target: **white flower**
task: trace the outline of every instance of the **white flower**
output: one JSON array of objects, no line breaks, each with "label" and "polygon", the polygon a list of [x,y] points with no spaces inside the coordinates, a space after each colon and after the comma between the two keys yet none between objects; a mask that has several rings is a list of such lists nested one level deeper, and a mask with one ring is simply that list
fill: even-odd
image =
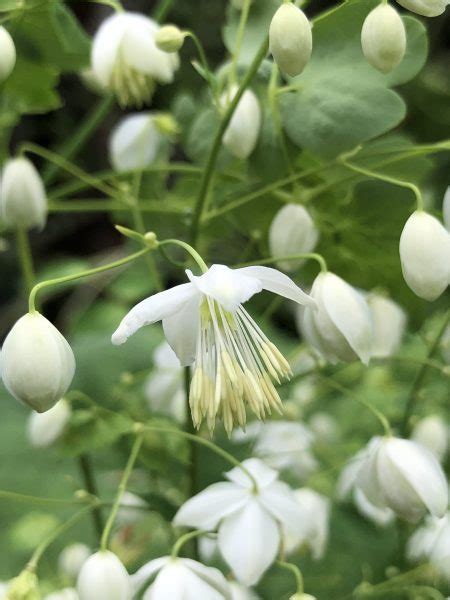
[{"label": "white flower", "polygon": [[171,83],[174,77],[174,73],[179,65],[178,55],[174,54],[168,54],[158,49],[155,42],[155,36],[159,28],[153,20],[140,14],[129,12],[121,12],[109,17],[104,21],[94,37],[91,58],[93,72],[103,86],[113,91],[122,105],[134,105],[139,106],[150,101],[154,92],[155,82],[164,84]]},{"label": "white flower", "polygon": [[111,552],[106,550],[91,555],[83,565],[79,574],[77,582],[77,589],[80,600],[131,600],[132,596],[132,590],[131,579],[123,565],[116,555]]},{"label": "white flower", "polygon": [[367,300],[372,315],[373,327],[373,335],[372,356],[375,358],[384,358],[394,355],[398,350],[401,344],[405,330],[407,321],[407,317],[405,312],[397,303],[390,299],[378,294],[372,293],[368,295]]},{"label": "white flower", "polygon": [[162,136],[155,123],[155,115],[151,113],[139,113],[128,115],[121,120],[112,132],[109,144],[110,160],[115,170],[120,172],[123,171],[142,170],[151,165],[155,160],[162,142]]},{"label": "white flower", "polygon": [[1,357],[1,372],[3,381],[7,389],[16,399],[32,408],[38,412],[44,412],[50,409],[65,394],[71,383],[75,370],[75,361],[73,353],[68,343],[58,330],[44,317],[38,313],[28,313],[19,319],[15,324],[4,341]]},{"label": "white flower", "polygon": [[0,82],[1,82],[8,78],[14,68],[16,60],[16,49],[12,38],[8,31],[2,26],[0,26]]},{"label": "white flower", "polygon": [[396,10],[388,4],[383,3],[374,8],[367,16],[363,24],[361,35],[361,42],[364,55],[369,64],[383,73],[388,73],[401,63],[404,57],[406,50],[406,33],[402,18]]},{"label": "white flower", "polygon": [[121,505],[117,514],[116,523],[121,526],[126,525],[132,525],[142,520],[146,513],[144,509],[148,508],[147,503],[140,497],[126,490],[122,496]]},{"label": "white flower", "polygon": [[45,189],[41,177],[31,161],[24,157],[8,159],[4,165],[0,185],[0,200],[1,218],[8,227],[21,227],[27,229],[35,227],[44,228],[47,216],[47,202]]},{"label": "white flower", "polygon": [[380,507],[389,507],[399,516],[411,522],[417,522],[428,510],[433,516],[443,517],[448,505],[448,491],[446,479],[441,467],[432,453],[427,449],[414,441],[391,437],[374,439],[359,471],[356,482],[368,500],[373,504]]},{"label": "white flower", "polygon": [[145,385],[145,394],[150,410],[158,412],[172,417],[179,422],[185,422],[186,418],[186,398],[183,379],[183,372],[178,359],[176,355],[168,343],[165,341],[157,347],[153,355],[154,369],[147,379]]},{"label": "white flower", "polygon": [[66,588],[59,591],[54,592],[44,597],[44,600],[80,600],[77,591],[73,588]]},{"label": "white flower", "polygon": [[272,19],[269,31],[270,51],[280,70],[288,75],[293,77],[299,75],[303,70],[311,57],[312,47],[312,37],[311,26],[307,18],[301,9],[289,2],[281,5],[276,12]]},{"label": "white flower", "polygon": [[277,480],[278,473],[257,459],[249,459],[241,463],[256,479],[257,489],[253,489],[253,482],[239,466],[225,474],[229,481],[214,484],[187,501],[175,515],[174,524],[178,526],[182,525],[205,530],[218,530],[218,547],[223,557],[241,583],[250,586],[258,582],[265,571],[276,558],[284,530],[300,536],[303,527],[301,510],[291,489],[284,483]]},{"label": "white flower", "polygon": [[289,531],[286,531],[286,538],[285,549],[287,553],[291,553],[301,546],[305,546],[310,549],[314,560],[318,560],[322,559],[325,553],[328,540],[329,530],[330,508],[330,503],[329,499],[309,488],[301,488],[294,491],[295,498],[300,507],[302,515],[303,530],[300,536],[290,535]]},{"label": "white flower", "polygon": [[[256,96],[251,90],[247,89],[242,96],[234,112],[223,138],[223,143],[229,152],[238,158],[243,159],[248,158],[255,148],[259,135],[261,124],[261,111],[259,102]],[[221,100],[221,104],[224,110],[233,99],[237,91],[237,86],[233,86],[230,91],[223,94]]]},{"label": "white flower", "polygon": [[429,17],[439,16],[445,11],[446,7],[449,3],[449,0],[396,0],[400,5],[409,10],[418,14]]},{"label": "white flower", "polygon": [[324,412],[317,412],[310,417],[308,423],[309,428],[312,432],[318,441],[324,444],[330,444],[336,442],[340,436],[339,426],[335,418]]},{"label": "white flower", "polygon": [[185,558],[162,557],[151,561],[139,569],[132,577],[133,590],[136,594],[147,586],[152,578],[156,575],[154,581],[146,590],[143,596],[143,600],[174,600],[178,599],[189,600],[232,600],[230,589],[228,584],[221,572],[215,568],[207,567],[196,561]]},{"label": "white flower", "polygon": [[443,202],[443,218],[444,224],[447,230],[450,231],[450,186],[449,186],[446,191]]},{"label": "white flower", "polygon": [[73,543],[62,550],[62,551],[58,559],[58,565],[62,574],[72,579],[76,579],[83,565],[92,553],[90,549],[87,545],[80,543]]},{"label": "white flower", "polygon": [[445,290],[449,284],[450,274],[450,235],[440,222],[434,217],[423,211],[416,211],[408,219],[401,234],[399,251],[404,279],[413,292],[423,299],[430,301],[436,300]]},{"label": "white flower", "polygon": [[367,302],[361,293],[333,273],[319,273],[314,282],[310,294],[317,303],[317,311],[307,307],[298,314],[298,325],[305,339],[322,355],[331,362],[356,360],[358,357],[363,363],[368,364],[371,354],[373,335],[373,326],[370,312]]},{"label": "white flower", "polygon": [[271,407],[279,409],[281,402],[271,379],[278,381],[280,377],[288,377],[290,373],[289,364],[276,347],[265,335],[241,305],[263,289],[274,292],[299,303],[314,304],[313,300],[285,275],[274,269],[257,266],[233,270],[223,265],[213,265],[207,272],[198,277],[187,271],[190,282],[156,294],[136,305],[125,317],[112,337],[113,344],[122,344],[142,326],[162,320],[166,338],[184,367],[195,363],[189,399],[194,423],[199,428],[203,418],[207,418],[209,428],[213,429],[217,413],[221,413],[226,430],[230,432],[235,422],[244,425],[246,420],[245,403],[249,405],[260,419]]},{"label": "white flower", "polygon": [[7,582],[0,581],[0,600],[6,600],[6,593],[8,589],[9,585]]},{"label": "white flower", "polygon": [[450,581],[450,515],[448,512],[446,516],[446,521],[443,526],[433,545],[430,556],[430,563],[436,568],[439,573],[449,581]]},{"label": "white flower", "polygon": [[27,426],[27,436],[32,446],[45,448],[50,446],[58,440],[64,431],[66,426],[70,419],[71,415],[71,411],[70,404],[64,399],[60,399],[54,406],[44,413],[41,414],[36,412],[31,413],[28,419]]},{"label": "white flower", "polygon": [[430,450],[441,463],[446,456],[449,448],[449,441],[450,429],[446,422],[438,415],[430,415],[420,420],[420,421],[415,425],[410,438],[412,439]]},{"label": "white flower", "polygon": [[406,549],[407,558],[412,562],[417,562],[429,560],[430,557],[437,540],[442,531],[448,527],[450,522],[449,517],[449,512],[444,517],[440,518],[429,516],[426,517],[424,524],[415,531],[408,541]]},{"label": "white flower", "polygon": [[[319,237],[319,233],[308,211],[302,206],[294,204],[286,204],[277,213],[271,223],[269,231],[269,245],[271,256],[276,257],[287,256],[311,252],[315,247]],[[300,261],[281,261],[277,263],[280,268],[286,271],[293,271],[299,267],[302,263],[301,259]]]},{"label": "white flower", "polygon": [[242,585],[236,582],[230,582],[229,585],[231,592],[231,600],[259,600],[259,596],[257,596],[255,592],[249,588]]}]

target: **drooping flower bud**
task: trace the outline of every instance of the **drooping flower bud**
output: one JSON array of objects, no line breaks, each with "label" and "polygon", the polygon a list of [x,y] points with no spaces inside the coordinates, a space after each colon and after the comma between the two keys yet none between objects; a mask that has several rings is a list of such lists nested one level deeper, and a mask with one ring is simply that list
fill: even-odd
[{"label": "drooping flower bud", "polygon": [[443,218],[444,224],[447,230],[450,232],[450,186],[449,186],[446,191],[443,202]]},{"label": "drooping flower bud", "polygon": [[[223,137],[223,143],[230,153],[241,159],[246,159],[253,151],[257,142],[261,125],[261,109],[256,95],[250,90],[246,90],[240,100],[236,108],[226,131]],[[233,98],[238,88],[234,86],[229,93],[223,93],[221,101],[224,108]]]},{"label": "drooping flower bud", "polygon": [[429,415],[416,423],[410,438],[419,443],[430,450],[441,463],[447,454],[449,447],[449,441],[450,429],[448,424],[438,415]]},{"label": "drooping flower bud", "polygon": [[39,591],[39,586],[38,579],[35,573],[29,569],[25,569],[15,578],[11,581],[7,589],[7,600],[41,600],[41,595]]},{"label": "drooping flower bud", "polygon": [[[276,214],[270,226],[269,233],[269,246],[272,257],[295,255],[298,254],[311,252],[315,247],[318,241],[319,233],[309,213],[303,206],[295,204],[286,204]],[[297,269],[302,263],[302,261],[281,261],[277,263],[280,268],[288,272]]]},{"label": "drooping flower bud", "polygon": [[450,276],[450,234],[436,218],[423,211],[415,211],[408,219],[401,234],[399,251],[404,279],[413,292],[423,299],[430,301],[436,300],[447,288]]},{"label": "drooping flower bud", "polygon": [[27,229],[35,227],[41,228],[45,225],[47,213],[47,202],[45,189],[41,177],[31,161],[24,157],[7,160],[4,166],[0,186],[0,200],[1,218],[8,227],[19,227]]},{"label": "drooping flower bud", "polygon": [[406,51],[406,31],[401,16],[393,7],[388,4],[382,3],[370,12],[366,18],[363,25],[361,35],[361,43],[363,52],[366,59],[373,67],[384,73],[388,73],[401,63]]},{"label": "drooping flower bud", "polygon": [[77,582],[77,589],[80,600],[131,600],[132,594],[132,587],[130,577],[124,566],[115,554],[109,551],[100,551],[91,555],[84,564],[79,574]]},{"label": "drooping flower bud", "polygon": [[176,25],[165,25],[159,29],[155,37],[155,41],[158,48],[163,52],[170,53],[178,52],[182,48],[186,34],[180,30]]},{"label": "drooping flower bud", "polygon": [[313,284],[310,295],[316,300],[317,309],[306,307],[299,312],[298,324],[301,332],[305,338],[319,353],[332,362],[341,361],[347,362],[359,359],[366,364],[370,361],[373,335],[372,319],[368,305],[362,294],[339,277],[332,273],[319,273]]},{"label": "drooping flower bud", "polygon": [[76,579],[83,565],[91,554],[91,550],[87,545],[80,543],[74,543],[63,549],[58,560],[58,565],[62,574],[72,579]]},{"label": "drooping flower bud", "polygon": [[16,62],[16,49],[12,38],[8,31],[2,26],[0,26],[0,82],[1,82],[7,79],[13,70]]},{"label": "drooping flower bud", "polygon": [[70,404],[63,398],[56,403],[53,407],[44,413],[33,412],[29,417],[27,425],[27,436],[32,446],[39,448],[48,447],[55,443],[62,434],[70,418],[71,414]]},{"label": "drooping flower bud", "polygon": [[397,0],[398,3],[405,8],[420,15],[428,17],[433,17],[441,15],[445,11],[446,7],[449,3],[449,0]]},{"label": "drooping flower bud", "polygon": [[124,106],[140,106],[151,101],[156,83],[166,84],[173,82],[174,74],[179,65],[178,56],[161,51],[156,45],[155,36],[159,29],[158,25],[151,19],[140,14],[129,12],[122,12],[114,15],[105,20],[94,37],[92,52],[92,69],[99,82],[106,88],[112,90],[116,95],[120,104]]},{"label": "drooping flower bud", "polygon": [[152,164],[155,160],[163,140],[162,136],[155,124],[155,113],[137,113],[126,116],[120,121],[111,134],[109,146],[111,162],[115,170],[119,171],[138,170],[144,169]]},{"label": "drooping flower bud", "polygon": [[3,382],[8,390],[16,399],[41,413],[50,409],[65,393],[69,387],[75,371],[75,361],[73,353],[68,343],[58,330],[44,317],[38,313],[28,313],[19,319],[15,324],[4,341],[1,358],[1,370]]},{"label": "drooping flower bud", "polygon": [[293,77],[299,75],[303,70],[311,57],[312,47],[312,37],[311,26],[307,18],[301,9],[289,2],[282,4],[276,12],[271,21],[269,33],[270,51],[280,70],[284,73]]},{"label": "drooping flower bud", "polygon": [[393,355],[400,347],[405,330],[407,319],[405,311],[396,303],[390,299],[378,294],[370,293],[367,299],[369,307],[371,311],[374,329],[372,352],[373,358],[385,358]]}]

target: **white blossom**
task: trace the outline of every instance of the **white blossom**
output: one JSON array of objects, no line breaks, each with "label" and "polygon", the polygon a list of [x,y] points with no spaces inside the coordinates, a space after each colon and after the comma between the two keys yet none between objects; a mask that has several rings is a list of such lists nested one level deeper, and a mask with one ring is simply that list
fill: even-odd
[{"label": "white blossom", "polygon": [[115,170],[119,172],[123,171],[142,170],[154,163],[163,140],[163,138],[155,122],[155,113],[136,113],[128,115],[121,120],[112,132],[109,143],[109,152],[111,162]]},{"label": "white blossom", "polygon": [[8,31],[4,27],[0,25],[0,82],[1,82],[7,79],[13,70],[16,62],[16,49],[12,38]]},{"label": "white blossom", "polygon": [[402,62],[406,51],[406,31],[400,14],[390,5],[386,3],[382,3],[375,7],[367,16],[363,24],[361,35],[361,42],[364,55],[369,64],[383,73],[387,73],[391,71]]},{"label": "white blossom", "polygon": [[71,410],[69,402],[62,397],[54,406],[44,413],[40,413],[34,412],[30,414],[27,424],[27,436],[32,446],[45,448],[50,446],[56,442],[62,435],[71,417]]},{"label": "white blossom", "polygon": [[325,553],[327,545],[329,533],[330,505],[329,499],[313,490],[305,487],[294,491],[295,498],[300,507],[302,515],[303,530],[300,535],[295,536],[286,531],[286,538],[285,549],[288,554],[293,552],[300,547],[306,547],[310,550],[314,560],[318,560],[322,559]]},{"label": "white blossom", "polygon": [[44,317],[38,313],[28,313],[19,319],[15,324],[4,341],[1,357],[1,372],[3,381],[7,389],[16,399],[32,408],[38,412],[45,412],[55,405],[62,397],[70,386],[75,370],[75,361],[73,353],[68,343],[59,331]]},{"label": "white blossom", "polygon": [[288,362],[241,305],[264,289],[281,295],[298,303],[315,304],[313,300],[285,275],[274,269],[259,266],[249,267],[233,270],[223,265],[214,265],[200,277],[186,271],[190,282],[156,294],[136,305],[124,318],[112,338],[113,344],[122,344],[142,326],[162,320],[166,339],[175,352],[183,367],[195,363],[189,401],[195,426],[199,427],[205,416],[212,431],[217,413],[222,416],[226,430],[230,433],[235,422],[244,425],[246,420],[245,405],[249,405],[258,417],[262,418],[271,408],[280,409],[281,401],[272,382],[289,376],[291,371]]},{"label": "white blossom", "polygon": [[183,370],[176,355],[168,343],[164,342],[158,346],[153,354],[153,359],[154,369],[145,382],[145,394],[149,408],[153,411],[161,413],[172,417],[177,421],[183,423],[186,418],[186,396],[184,388]]},{"label": "white blossom", "polygon": [[416,423],[411,435],[412,439],[430,450],[441,463],[444,460],[447,454],[449,447],[449,442],[450,428],[443,418],[438,415],[428,415]]},{"label": "white blossom", "polygon": [[80,600],[77,591],[73,588],[64,588],[64,589],[57,591],[45,596],[43,600]]},{"label": "white blossom", "polygon": [[[239,101],[228,126],[223,137],[223,144],[229,152],[238,158],[243,159],[248,158],[255,148],[258,139],[261,126],[261,109],[256,95],[250,89],[246,89]],[[238,90],[237,86],[233,86],[230,90],[222,95],[221,102],[223,109],[232,101]]]},{"label": "white blossom", "polygon": [[86,545],[82,543],[73,543],[63,549],[58,558],[58,565],[62,574],[71,579],[76,579],[83,565],[92,553],[90,548]]},{"label": "white blossom", "polygon": [[396,0],[400,5],[409,10],[418,14],[429,17],[433,17],[441,15],[445,11],[446,7],[449,3],[449,0]]},{"label": "white blossom", "polygon": [[375,358],[385,358],[394,355],[400,347],[405,331],[407,320],[406,312],[394,301],[379,294],[372,293],[367,296],[367,301],[371,312],[373,324],[373,335],[372,356]]},{"label": "white blossom", "polygon": [[218,529],[218,547],[223,557],[241,583],[248,586],[255,585],[276,558],[283,535],[283,531],[288,531],[295,535],[300,535],[303,527],[301,509],[291,489],[285,484],[278,480],[278,473],[257,459],[248,459],[241,464],[253,475],[257,485],[255,490],[252,481],[239,466],[225,474],[229,482],[215,483],[186,502],[175,515],[174,524],[178,526],[187,526],[210,531]]},{"label": "white blossom", "polygon": [[146,514],[145,509],[148,508],[148,504],[140,497],[128,491],[125,491],[122,497],[121,504],[117,514],[116,523],[121,526],[137,524]]},{"label": "white blossom", "polygon": [[231,592],[231,600],[259,600],[259,596],[251,589],[240,584],[236,582],[232,581],[229,585]]},{"label": "white blossom", "polygon": [[319,412],[312,414],[308,421],[308,426],[318,441],[324,444],[330,444],[335,442],[339,439],[340,435],[339,425],[335,418],[324,412]]},{"label": "white blossom", "polygon": [[80,600],[131,600],[132,596],[132,590],[131,579],[125,568],[117,556],[108,550],[104,550],[91,555],[83,565],[78,576],[77,585],[77,589]]},{"label": "white blossom", "polygon": [[292,77],[299,75],[303,70],[311,57],[312,47],[312,36],[311,25],[302,10],[290,2],[281,5],[276,12],[271,21],[269,32],[270,51],[276,63],[281,71]]},{"label": "white blossom", "polygon": [[407,544],[406,551],[407,558],[412,562],[428,561],[430,557],[437,540],[442,531],[449,527],[449,512],[441,518],[431,516],[427,516],[423,525],[418,528],[409,539]]}]

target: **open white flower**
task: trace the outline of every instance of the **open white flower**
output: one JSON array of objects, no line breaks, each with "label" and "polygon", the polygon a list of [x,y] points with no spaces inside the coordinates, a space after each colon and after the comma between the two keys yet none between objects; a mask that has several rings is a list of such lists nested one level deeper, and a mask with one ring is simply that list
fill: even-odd
[{"label": "open white flower", "polygon": [[449,425],[445,422],[443,418],[438,415],[429,415],[416,423],[411,434],[412,439],[430,450],[441,463],[444,460],[448,452],[450,437],[450,430]]},{"label": "open white flower", "polygon": [[400,5],[409,10],[418,14],[429,17],[433,17],[441,15],[445,11],[446,7],[449,3],[449,0],[396,0]]},{"label": "open white flower", "polygon": [[154,369],[145,382],[145,394],[150,410],[158,412],[172,417],[179,422],[185,422],[186,416],[186,397],[184,388],[183,371],[176,355],[168,343],[165,341],[157,347],[153,354]]},{"label": "open white flower", "polygon": [[71,416],[71,410],[69,402],[63,398],[56,403],[52,408],[44,413],[40,413],[34,412],[30,414],[27,424],[27,436],[32,446],[44,448],[52,445],[58,440],[64,431]]},{"label": "open white flower", "polygon": [[155,36],[159,28],[156,22],[149,18],[137,13],[127,12],[121,12],[107,18],[102,24],[94,37],[91,60],[93,72],[101,84],[115,93],[120,103],[125,106],[132,105],[140,106],[150,101],[154,92],[155,82],[163,84],[171,83],[179,63],[177,54],[168,54],[158,49],[155,42]]},{"label": "open white flower", "polygon": [[302,517],[303,530],[300,536],[290,535],[290,531],[286,531],[285,549],[287,553],[291,553],[300,547],[306,547],[310,550],[314,560],[318,560],[322,559],[325,553],[327,545],[329,532],[330,506],[329,499],[311,489],[305,487],[294,491],[295,497],[301,509]]},{"label": "open white flower", "polygon": [[314,301],[306,294],[287,276],[272,268],[255,266],[233,270],[223,265],[214,265],[200,277],[186,271],[190,282],[156,294],[136,305],[124,318],[111,339],[114,344],[122,344],[142,326],[162,320],[166,338],[178,357],[183,367],[195,363],[189,398],[194,424],[198,428],[205,416],[210,429],[214,428],[216,414],[221,413],[227,431],[231,432],[234,422],[244,426],[246,420],[245,405],[247,402],[259,419],[273,408],[280,409],[281,401],[272,382],[291,375],[289,364],[277,348],[265,335],[243,307],[242,304],[264,289],[278,294],[301,304],[315,305]]},{"label": "open white flower", "polygon": [[248,459],[241,464],[253,475],[257,485],[255,490],[252,481],[242,469],[237,467],[226,473],[228,482],[215,483],[186,502],[175,515],[174,525],[187,526],[205,530],[218,530],[218,547],[223,557],[241,583],[250,586],[258,582],[265,571],[276,558],[283,535],[283,531],[289,531],[296,535],[301,535],[303,526],[301,509],[288,485],[279,481],[277,472],[257,459]]},{"label": "open white flower", "polygon": [[371,312],[373,323],[373,337],[372,356],[375,358],[383,358],[391,356],[399,349],[404,334],[407,321],[407,317],[405,311],[394,301],[379,294],[372,293],[368,295],[367,300]]},{"label": "open white flower", "polygon": [[[261,111],[259,102],[256,96],[251,90],[247,89],[241,97],[223,137],[223,144],[231,154],[241,159],[246,159],[253,151],[257,142],[261,125]],[[230,91],[223,94],[221,99],[221,103],[224,108],[232,101],[238,89],[235,85]]]},{"label": "open white flower", "polygon": [[[230,588],[222,573],[215,568],[207,567],[196,561],[185,558],[175,558],[167,556],[153,560],[141,567],[131,578],[133,589],[135,594],[146,588],[142,600],[164,600],[168,599],[199,600],[232,600]],[[154,576],[155,580],[149,585]]]}]

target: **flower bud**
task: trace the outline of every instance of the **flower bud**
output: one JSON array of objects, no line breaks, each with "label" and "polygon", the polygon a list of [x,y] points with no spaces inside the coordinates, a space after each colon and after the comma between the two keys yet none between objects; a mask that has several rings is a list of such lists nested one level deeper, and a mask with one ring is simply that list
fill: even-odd
[{"label": "flower bud", "polygon": [[80,600],[131,600],[132,594],[132,589],[130,577],[123,565],[116,555],[111,552],[106,550],[91,555],[84,564],[78,577],[77,588]]},{"label": "flower bud", "polygon": [[446,191],[443,202],[443,218],[444,224],[447,230],[450,232],[450,186],[449,186]]},{"label": "flower bud", "polygon": [[87,545],[80,543],[75,543],[66,547],[59,556],[58,563],[59,568],[62,574],[72,579],[76,579],[83,565],[91,554],[91,550]]},{"label": "flower bud", "polygon": [[8,31],[2,26],[0,26],[0,82],[1,82],[7,79],[13,70],[16,62],[16,49],[12,38]]},{"label": "flower bud", "polygon": [[416,211],[408,219],[401,234],[399,251],[404,279],[413,292],[423,299],[430,301],[436,300],[447,288],[450,276],[450,235],[439,221],[434,217],[423,211]]},{"label": "flower bud", "polygon": [[47,213],[47,202],[45,189],[39,173],[31,162],[25,156],[8,160],[3,168],[0,191],[0,202],[1,218],[8,227],[21,227],[27,229],[35,227],[41,228],[45,225]]},{"label": "flower bud", "polygon": [[69,403],[65,399],[60,399],[51,409],[41,414],[34,411],[30,416],[27,425],[27,436],[31,445],[37,448],[43,448],[48,447],[55,443],[62,434],[71,416],[71,411]]},{"label": "flower bud", "polygon": [[170,53],[178,52],[182,48],[186,34],[177,27],[173,25],[165,25],[159,29],[155,37],[156,46],[163,52]]},{"label": "flower bud", "polygon": [[[269,244],[270,252],[273,257],[292,255],[311,252],[316,246],[319,235],[319,233],[308,211],[302,206],[294,204],[286,204],[276,214],[270,226],[269,233]],[[280,268],[288,272],[296,269],[301,265],[303,261],[281,261],[277,263]]]},{"label": "flower bud", "polygon": [[79,600],[77,592],[74,588],[66,588],[61,590],[57,591],[45,596],[44,600]]},{"label": "flower bud", "polygon": [[151,113],[137,113],[126,116],[120,121],[111,134],[109,145],[111,163],[116,171],[142,170],[154,163],[163,140],[162,136],[155,124],[155,116]]},{"label": "flower bud", "polygon": [[145,509],[149,507],[144,500],[138,496],[130,492],[126,491],[122,496],[121,505],[117,514],[116,523],[119,525],[132,525],[140,521],[146,514]]},{"label": "flower bud", "polygon": [[269,33],[270,51],[280,70],[284,73],[292,77],[299,75],[303,70],[311,57],[312,47],[312,37],[311,26],[307,18],[301,9],[289,2],[281,5],[273,17],[270,26]]},{"label": "flower bud", "polygon": [[41,600],[41,595],[39,591],[38,579],[35,573],[31,570],[25,569],[15,578],[9,584],[7,591],[7,600]]},{"label": "flower bud", "polygon": [[448,452],[450,429],[447,423],[438,415],[429,415],[418,422],[415,426],[410,438],[430,450],[441,463]]},{"label": "flower bud", "polygon": [[306,307],[298,312],[298,324],[301,332],[307,341],[322,355],[331,362],[344,361],[348,362],[359,359],[367,365],[371,355],[373,333],[371,315],[367,302],[361,293],[334,274],[328,272],[319,274],[312,285],[311,296],[317,301],[317,308]]},{"label": "flower bud", "polygon": [[297,593],[293,595],[292,595],[289,600],[317,600],[317,598],[309,594],[302,593],[302,594]]},{"label": "flower bud", "polygon": [[367,61],[375,68],[384,73],[388,73],[401,63],[406,51],[406,31],[401,16],[393,7],[388,4],[382,3],[370,12],[366,18],[362,27],[361,38],[362,50]]},{"label": "flower bud", "polygon": [[398,3],[405,8],[420,15],[428,17],[433,17],[441,15],[445,11],[446,7],[449,3],[449,0],[397,0]]},{"label": "flower bud", "polygon": [[406,314],[402,308],[396,303],[390,299],[377,294],[369,294],[367,300],[372,316],[374,331],[372,354],[373,358],[383,358],[391,356],[396,353],[401,344],[405,330],[407,319]]},{"label": "flower bud", "polygon": [[38,313],[28,313],[19,319],[15,324],[4,341],[1,358],[1,369],[3,382],[8,390],[16,399],[32,408],[38,412],[44,412],[50,409],[65,394],[71,383],[75,370],[75,361],[73,353],[68,343],[58,330],[44,317]]},{"label": "flower bud", "polygon": [[[229,152],[238,158],[245,159],[253,152],[257,142],[261,125],[261,109],[256,95],[250,90],[246,90],[240,100],[236,108],[226,131],[223,137],[223,143]],[[237,87],[235,85],[229,93],[223,94],[221,102],[224,107],[232,100],[237,91]]]}]

